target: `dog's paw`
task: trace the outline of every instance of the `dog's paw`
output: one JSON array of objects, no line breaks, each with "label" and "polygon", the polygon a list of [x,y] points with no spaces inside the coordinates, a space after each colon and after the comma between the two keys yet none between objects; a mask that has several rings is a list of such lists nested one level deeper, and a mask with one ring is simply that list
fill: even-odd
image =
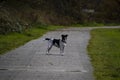
[{"label": "dog's paw", "polygon": [[64,56],[63,52],[62,54],[59,55]]},{"label": "dog's paw", "polygon": [[65,56],[63,54],[60,56]]},{"label": "dog's paw", "polygon": [[49,52],[46,52],[46,55],[49,55]]}]

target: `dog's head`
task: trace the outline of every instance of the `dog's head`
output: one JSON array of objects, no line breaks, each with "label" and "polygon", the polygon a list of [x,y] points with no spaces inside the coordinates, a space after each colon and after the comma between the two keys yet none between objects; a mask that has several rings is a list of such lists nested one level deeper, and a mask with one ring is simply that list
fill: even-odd
[{"label": "dog's head", "polygon": [[62,34],[61,37],[62,37],[62,41],[66,43],[66,42],[68,35],[69,34]]}]

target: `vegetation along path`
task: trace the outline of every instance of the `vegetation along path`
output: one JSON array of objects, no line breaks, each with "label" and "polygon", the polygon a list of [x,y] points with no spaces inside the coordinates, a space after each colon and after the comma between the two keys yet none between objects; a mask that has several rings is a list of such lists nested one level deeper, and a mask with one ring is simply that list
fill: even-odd
[{"label": "vegetation along path", "polygon": [[[41,37],[41,38],[34,40],[33,40],[22,46],[5,54],[0,56],[0,80],[94,80],[93,73],[93,69],[91,65],[90,60],[87,54],[87,47],[90,37],[90,31],[95,28],[88,27],[90,28],[73,28],[65,29],[49,32]],[[62,34],[68,34],[67,46],[65,47],[65,51],[64,56],[60,56],[59,53],[59,49],[53,47],[50,53],[52,54],[50,55],[46,55],[47,42],[43,39],[47,37],[60,38],[61,33]],[[115,28],[119,28],[119,26],[117,27],[112,27]],[[108,28],[107,26],[106,28]]]}]

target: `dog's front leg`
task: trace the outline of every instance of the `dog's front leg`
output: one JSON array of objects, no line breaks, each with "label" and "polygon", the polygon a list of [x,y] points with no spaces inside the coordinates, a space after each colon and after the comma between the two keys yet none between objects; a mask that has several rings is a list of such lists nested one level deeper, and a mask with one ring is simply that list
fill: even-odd
[{"label": "dog's front leg", "polygon": [[62,57],[64,53],[64,46],[61,46],[60,49],[60,53]]}]

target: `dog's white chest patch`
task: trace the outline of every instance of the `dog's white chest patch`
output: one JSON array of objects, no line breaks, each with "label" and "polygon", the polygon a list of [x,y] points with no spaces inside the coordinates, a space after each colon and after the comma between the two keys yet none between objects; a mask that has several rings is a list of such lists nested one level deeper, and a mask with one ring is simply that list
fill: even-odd
[{"label": "dog's white chest patch", "polygon": [[68,44],[64,43],[64,47],[65,46]]}]

